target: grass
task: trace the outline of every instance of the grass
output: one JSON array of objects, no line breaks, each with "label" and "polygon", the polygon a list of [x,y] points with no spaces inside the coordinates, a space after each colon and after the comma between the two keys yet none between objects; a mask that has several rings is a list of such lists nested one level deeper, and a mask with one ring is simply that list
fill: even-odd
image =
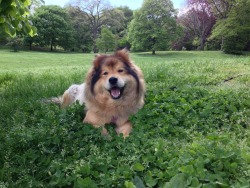
[{"label": "grass", "polygon": [[84,116],[83,107],[78,104],[62,110],[53,104],[49,105],[41,103],[41,99],[59,95],[73,83],[82,83],[95,54],[83,54],[22,52],[14,53],[1,49],[0,71],[0,187],[139,187],[250,187],[250,57],[226,55],[220,52],[160,52],[155,56],[145,53],[137,53],[131,54],[132,59],[142,68],[147,84],[146,104],[139,113],[131,117],[133,128],[132,134],[125,140],[120,136],[116,136],[113,126],[107,126],[113,140],[107,140],[99,135],[101,131],[81,122]]}]

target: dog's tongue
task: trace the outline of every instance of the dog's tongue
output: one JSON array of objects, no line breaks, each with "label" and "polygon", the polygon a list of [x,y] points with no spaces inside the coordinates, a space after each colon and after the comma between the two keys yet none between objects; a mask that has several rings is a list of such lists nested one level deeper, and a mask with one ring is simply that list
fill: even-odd
[{"label": "dog's tongue", "polygon": [[117,98],[120,96],[120,89],[118,88],[113,88],[112,87],[111,92],[112,97]]}]

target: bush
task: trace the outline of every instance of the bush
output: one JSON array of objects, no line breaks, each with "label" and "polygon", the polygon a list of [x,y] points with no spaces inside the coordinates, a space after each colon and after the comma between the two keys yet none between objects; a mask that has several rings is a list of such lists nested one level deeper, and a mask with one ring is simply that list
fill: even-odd
[{"label": "bush", "polygon": [[242,54],[242,53],[246,46],[247,42],[244,37],[241,37],[241,35],[236,35],[238,36],[229,36],[224,39],[223,48],[223,49],[225,53],[238,54]]}]

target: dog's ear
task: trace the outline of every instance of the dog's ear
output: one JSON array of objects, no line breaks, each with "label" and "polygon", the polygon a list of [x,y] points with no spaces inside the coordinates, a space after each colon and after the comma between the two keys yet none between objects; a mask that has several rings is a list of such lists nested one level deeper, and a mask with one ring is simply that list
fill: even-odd
[{"label": "dog's ear", "polygon": [[100,67],[104,60],[107,56],[106,55],[98,54],[94,56],[96,57],[95,58],[93,62],[94,69],[96,70]]},{"label": "dog's ear", "polygon": [[125,47],[124,49],[117,51],[114,55],[122,60],[124,64],[125,63],[127,66],[131,66],[132,64],[129,56],[129,52]]}]

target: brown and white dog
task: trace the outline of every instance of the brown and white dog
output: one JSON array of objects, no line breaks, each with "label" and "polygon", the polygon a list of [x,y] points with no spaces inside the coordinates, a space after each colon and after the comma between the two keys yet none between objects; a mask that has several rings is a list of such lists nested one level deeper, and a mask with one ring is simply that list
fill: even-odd
[{"label": "brown and white dog", "polygon": [[145,83],[141,69],[132,62],[129,57],[128,51],[124,49],[117,52],[111,55],[97,55],[94,60],[92,67],[87,74],[84,84],[78,85],[73,85],[67,90],[65,92],[61,100],[61,106],[65,107],[79,100],[80,104],[85,102],[86,111],[86,115],[83,122],[91,124],[97,128],[102,127],[102,134],[107,135],[108,133],[104,126],[105,124],[114,123],[116,126],[116,130],[117,134],[123,133],[124,138],[131,133],[132,126],[129,120],[129,116],[136,113],[144,105]]}]

